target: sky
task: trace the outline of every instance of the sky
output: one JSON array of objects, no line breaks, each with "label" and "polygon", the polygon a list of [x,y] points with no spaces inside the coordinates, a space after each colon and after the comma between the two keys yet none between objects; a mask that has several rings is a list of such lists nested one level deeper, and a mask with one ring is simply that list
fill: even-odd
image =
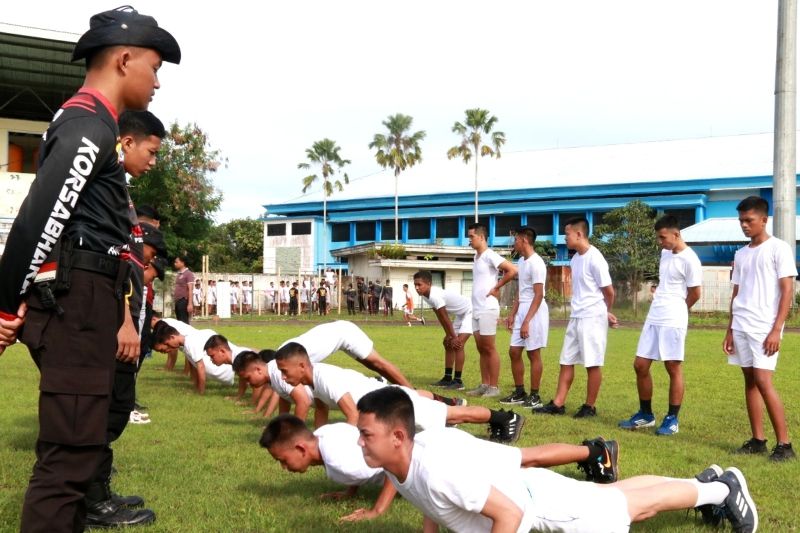
[{"label": "sky", "polygon": [[[426,131],[422,163],[446,161],[446,150],[460,141],[451,129],[468,108],[486,108],[499,119],[496,128],[506,133],[505,153],[547,149],[767,132],[772,130],[778,0],[567,0],[489,1],[456,0],[259,2],[199,2],[139,0],[133,7],[153,17],[179,40],[184,58],[180,65],[165,64],[160,73],[161,86],[150,109],[165,122],[198,123],[229,163],[212,177],[225,199],[216,220],[261,216],[265,205],[299,198],[305,172],[297,169],[308,147],[325,136],[339,143],[351,179],[392,196],[395,183],[382,174],[368,145],[389,115],[400,112],[414,117],[414,129]],[[92,14],[117,6],[106,1],[88,0],[70,4],[53,0],[6,2],[0,14],[1,22],[83,34]],[[460,170],[464,163],[449,162]]]}]

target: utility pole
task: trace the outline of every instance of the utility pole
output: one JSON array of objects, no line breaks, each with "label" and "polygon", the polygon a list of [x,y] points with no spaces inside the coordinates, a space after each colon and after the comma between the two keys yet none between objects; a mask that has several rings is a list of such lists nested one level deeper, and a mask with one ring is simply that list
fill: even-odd
[{"label": "utility pole", "polygon": [[789,244],[796,258],[796,54],[797,8],[796,0],[779,0],[776,64],[775,99],[773,190],[773,227],[775,235]]}]

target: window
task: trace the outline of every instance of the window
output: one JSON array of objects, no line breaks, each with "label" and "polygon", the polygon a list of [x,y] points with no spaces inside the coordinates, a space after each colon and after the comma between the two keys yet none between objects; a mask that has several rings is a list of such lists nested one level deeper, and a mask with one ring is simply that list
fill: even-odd
[{"label": "window", "polygon": [[[466,237],[469,230],[469,226],[474,223],[474,214],[465,217],[465,231],[464,236]],[[488,233],[489,225],[489,216],[479,216],[478,222],[486,226]]]},{"label": "window", "polygon": [[563,213],[559,213],[559,223],[560,235],[564,235],[565,233],[564,229],[567,223],[570,219],[577,218],[586,218],[586,212],[565,212]]},{"label": "window", "polygon": [[430,219],[412,219],[408,221],[408,239],[430,239]]},{"label": "window", "polygon": [[350,227],[349,223],[337,223],[332,225],[332,242],[349,242],[350,238]]},{"label": "window", "polygon": [[267,224],[267,236],[286,236],[286,224],[284,223],[274,224]]},{"label": "window", "polygon": [[552,214],[531,214],[527,216],[527,226],[533,227],[537,234],[538,235],[553,235],[553,218]]},{"label": "window", "polygon": [[[392,220],[387,220],[381,221],[381,240],[395,240],[395,222],[392,218]],[[402,228],[401,227],[401,221],[398,221],[398,229]]]},{"label": "window", "polygon": [[605,217],[608,213],[608,210],[603,212],[594,212],[593,215],[593,224],[594,226],[605,223],[604,222]]},{"label": "window", "polygon": [[436,224],[436,238],[458,238],[458,218],[438,218]]},{"label": "window", "polygon": [[311,235],[311,222],[297,222],[292,224],[292,235]]},{"label": "window", "polygon": [[695,224],[696,220],[695,210],[691,208],[687,209],[669,209],[664,211],[664,215],[672,215],[678,220],[681,230],[687,227]]},{"label": "window", "polygon": [[497,215],[495,218],[495,230],[494,235],[497,237],[508,237],[513,229],[516,229],[520,224],[520,215]]},{"label": "window", "polygon": [[356,222],[356,241],[374,241],[376,234],[376,227],[375,223],[370,221],[370,222]]}]

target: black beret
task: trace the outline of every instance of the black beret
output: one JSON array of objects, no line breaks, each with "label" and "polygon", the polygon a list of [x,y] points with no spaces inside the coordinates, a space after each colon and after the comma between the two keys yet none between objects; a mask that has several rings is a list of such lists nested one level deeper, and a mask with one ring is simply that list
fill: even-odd
[{"label": "black beret", "polygon": [[129,45],[153,49],[160,53],[162,60],[173,63],[180,63],[181,55],[180,47],[174,37],[164,29],[160,28],[153,17],[140,14],[130,6],[123,6],[112,10],[106,11],[92,16],[90,20],[90,28],[78,41],[73,52],[72,61],[84,59],[97,49],[118,45]]},{"label": "black beret", "polygon": [[155,268],[157,276],[159,280],[163,281],[165,277],[166,265],[166,260],[161,257],[155,257],[151,262],[151,267]]},{"label": "black beret", "polygon": [[149,205],[136,205],[135,209],[137,216],[141,217],[145,217],[149,218],[153,220],[160,221],[160,215],[157,210],[153,207]]},{"label": "black beret", "polygon": [[156,251],[156,255],[162,257],[167,257],[167,252],[166,245],[161,231],[150,224],[145,222],[140,222],[140,226],[142,231],[143,243],[146,245],[152,246]]}]

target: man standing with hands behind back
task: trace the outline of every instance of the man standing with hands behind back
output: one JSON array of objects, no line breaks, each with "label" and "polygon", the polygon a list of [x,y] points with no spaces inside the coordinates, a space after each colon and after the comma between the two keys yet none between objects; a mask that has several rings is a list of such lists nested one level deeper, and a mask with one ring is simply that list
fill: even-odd
[{"label": "man standing with hands behind back", "polygon": [[139,336],[116,336],[128,311],[123,296],[125,287],[130,281],[128,263],[120,259],[129,253],[128,241],[137,219],[130,205],[124,171],[118,152],[118,115],[126,109],[145,110],[159,84],[157,73],[163,61],[179,63],[181,56],[177,41],[150,17],[140,14],[128,6],[92,16],[89,30],[77,41],[72,60],[86,59],[87,69],[83,87],[59,109],[42,140],[39,170],[7,239],[7,251],[0,260],[0,352],[19,335],[40,371],[39,432],[36,447],[37,460],[24,499],[20,529],[23,533],[83,531],[85,524],[84,494],[98,467],[107,438],[106,430],[116,357],[139,354]]},{"label": "man standing with hands behind back", "polygon": [[185,255],[177,255],[174,261],[174,267],[177,272],[173,295],[176,318],[189,325],[191,316],[191,298],[195,279],[194,275],[186,265],[186,259]]}]

